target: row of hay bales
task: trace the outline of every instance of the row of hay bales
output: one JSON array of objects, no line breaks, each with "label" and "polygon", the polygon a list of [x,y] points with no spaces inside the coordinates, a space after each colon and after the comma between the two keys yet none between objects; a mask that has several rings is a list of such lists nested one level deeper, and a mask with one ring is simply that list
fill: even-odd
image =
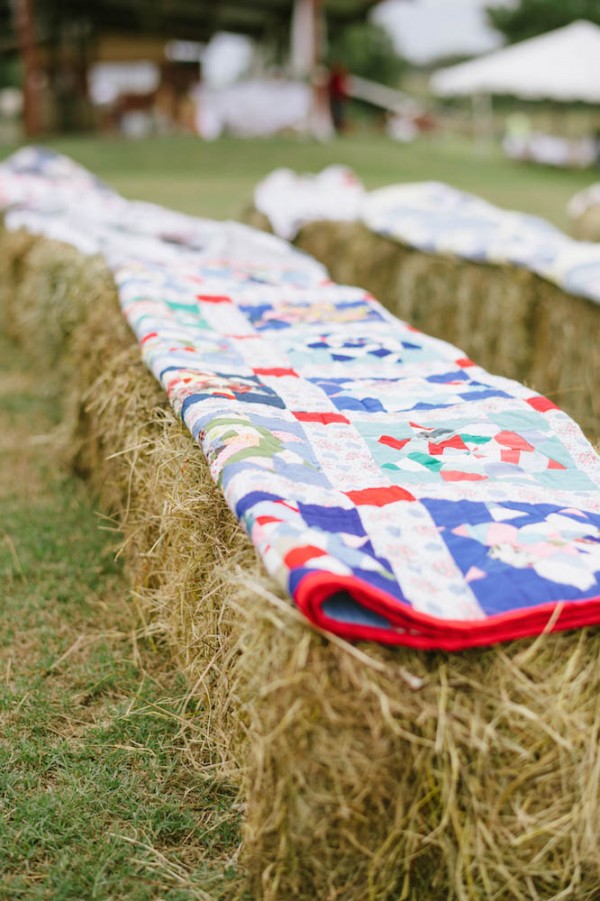
[{"label": "row of hay bales", "polygon": [[594,898],[600,888],[600,857],[598,853],[600,766],[600,638],[596,629],[542,636],[536,640],[452,655],[363,645],[355,648],[317,633],[276,593],[211,480],[201,454],[167,405],[161,390],[141,364],[137,346],[120,313],[111,276],[100,258],[85,258],[71,248],[44,239],[0,230],[0,297],[5,327],[29,349],[43,380],[50,372],[65,397],[66,447],[74,467],[87,476],[123,532],[122,548],[140,613],[154,633],[164,637],[187,676],[196,717],[203,717],[210,738],[196,750],[200,764],[238,783],[245,808],[243,862],[248,874],[248,897],[271,899],[343,899],[349,901]]},{"label": "row of hay bales", "polygon": [[[359,285],[372,293],[396,315],[422,330],[457,345],[478,363],[491,371],[522,382],[548,397],[572,416],[595,443],[600,439],[600,304],[571,295],[528,270],[514,267],[472,262],[455,257],[426,253],[373,233],[360,223],[313,222],[301,228],[295,244],[324,263],[335,281]],[[268,219],[256,210],[250,210],[245,217],[250,224],[269,229]]]}]

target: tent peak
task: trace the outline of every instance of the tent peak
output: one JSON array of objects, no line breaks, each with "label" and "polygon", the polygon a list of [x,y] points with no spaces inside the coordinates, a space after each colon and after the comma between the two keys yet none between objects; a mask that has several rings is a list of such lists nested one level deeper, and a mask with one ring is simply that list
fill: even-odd
[{"label": "tent peak", "polygon": [[550,99],[566,101],[600,102],[600,27],[586,20],[577,20],[569,25],[499,49],[461,64],[438,70],[433,74],[430,84],[433,92],[441,96],[487,94],[503,94],[529,99]]}]

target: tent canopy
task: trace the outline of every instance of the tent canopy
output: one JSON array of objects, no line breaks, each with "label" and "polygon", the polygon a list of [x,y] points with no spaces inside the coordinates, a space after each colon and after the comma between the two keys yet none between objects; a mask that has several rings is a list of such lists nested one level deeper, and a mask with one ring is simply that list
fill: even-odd
[{"label": "tent canopy", "polygon": [[442,96],[469,95],[508,95],[535,100],[579,101],[591,103],[600,103],[600,26],[581,20],[562,28],[499,50],[462,64],[439,70],[433,74],[430,84],[433,93]]}]

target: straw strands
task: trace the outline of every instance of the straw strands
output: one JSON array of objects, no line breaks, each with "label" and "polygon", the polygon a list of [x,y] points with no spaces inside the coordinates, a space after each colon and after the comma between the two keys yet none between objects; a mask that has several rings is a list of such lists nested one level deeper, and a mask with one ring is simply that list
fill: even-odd
[{"label": "straw strands", "polygon": [[52,359],[70,408],[68,451],[77,468],[88,476],[118,524],[135,598],[152,634],[165,637],[188,678],[196,717],[203,722],[203,762],[238,782],[245,805],[244,856],[252,896],[268,899],[524,899],[595,898],[600,887],[599,828],[600,639],[597,630],[542,635],[538,639],[454,655],[361,645],[354,647],[314,631],[274,589],[209,476],[207,465],[140,361],[139,352],[118,309],[115,291],[103,262],[47,240],[0,232],[0,287],[5,323],[42,363],[43,377]]}]

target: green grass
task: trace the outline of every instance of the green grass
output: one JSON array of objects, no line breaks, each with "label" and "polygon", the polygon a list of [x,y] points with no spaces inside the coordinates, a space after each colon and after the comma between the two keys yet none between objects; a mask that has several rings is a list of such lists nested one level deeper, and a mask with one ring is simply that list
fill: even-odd
[{"label": "green grass", "polygon": [[[71,156],[109,182],[127,197],[149,200],[197,215],[218,218],[235,218],[250,200],[255,183],[275,167],[286,166],[299,171],[316,171],[335,161],[353,167],[370,189],[401,181],[440,180],[479,195],[503,207],[517,209],[543,216],[563,228],[567,228],[566,203],[575,192],[596,179],[595,172],[571,172],[511,163],[495,147],[485,154],[464,139],[423,138],[413,144],[401,145],[377,134],[359,133],[324,144],[284,137],[265,140],[241,140],[225,139],[208,144],[192,136],[155,138],[141,142],[105,137],[62,138],[48,141],[48,145]],[[0,148],[0,156],[7,155],[13,148]]]},{"label": "green grass", "polygon": [[114,535],[102,529],[84,486],[61,470],[53,454],[52,430],[58,419],[57,405],[31,373],[30,362],[0,337],[0,900],[65,901],[88,899],[172,900],[232,898],[240,881],[232,862],[240,842],[234,788],[215,779],[199,752],[192,753],[202,718],[185,703],[186,685],[173,671],[167,653],[136,634],[137,620],[111,546]]}]

